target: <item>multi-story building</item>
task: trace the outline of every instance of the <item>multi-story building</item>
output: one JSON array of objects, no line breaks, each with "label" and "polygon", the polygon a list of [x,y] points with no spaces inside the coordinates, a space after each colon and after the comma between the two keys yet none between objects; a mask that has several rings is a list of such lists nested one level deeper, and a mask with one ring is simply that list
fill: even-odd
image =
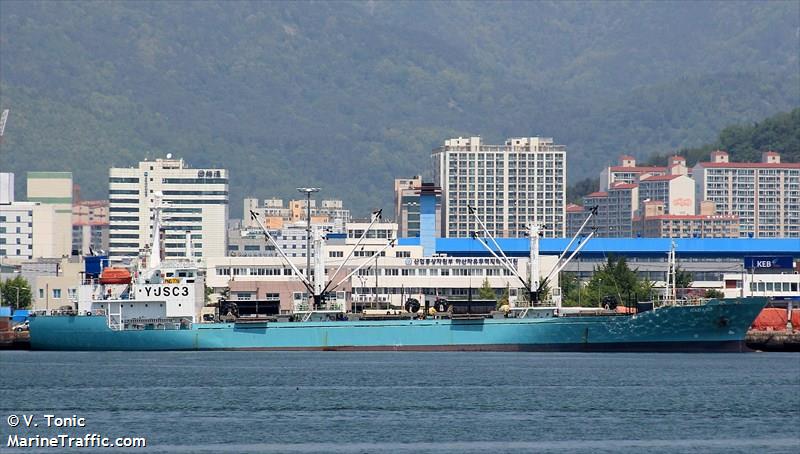
[{"label": "multi-story building", "polygon": [[616,183],[637,184],[640,178],[645,176],[664,175],[668,173],[668,168],[663,166],[637,166],[636,160],[633,156],[621,155],[619,165],[605,168],[600,175],[600,185],[599,192],[603,192],[607,191]]},{"label": "multi-story building", "polygon": [[632,219],[639,202],[638,185],[629,183],[615,183],[606,191],[600,191],[592,193],[584,197],[584,217],[580,220],[581,224],[590,210],[597,206],[597,213],[591,223],[592,227],[596,227],[596,236],[610,238],[631,237],[633,233],[632,228]]},{"label": "multi-story building", "polygon": [[[27,200],[41,205],[41,210],[53,209],[50,218],[37,228],[44,229],[50,229],[50,233],[42,231],[48,238],[52,237],[50,244],[38,251],[34,241],[34,257],[61,257],[70,256],[72,251],[72,209],[73,181],[71,172],[27,172]],[[46,222],[51,223],[49,227],[42,225]]]},{"label": "multi-story building", "polygon": [[656,238],[739,238],[739,221],[736,215],[717,215],[714,211],[713,204],[707,203],[702,205],[700,214],[667,214],[664,202],[659,200],[643,202],[640,216],[633,219],[634,235],[641,237]]},{"label": "multi-story building", "polygon": [[693,169],[698,203],[704,201],[714,202],[717,213],[724,215],[737,215],[741,224],[740,235],[744,237],[800,237],[800,163],[782,163],[779,154],[771,151],[762,153],[762,163],[748,163],[730,162],[728,153],[719,150],[711,153],[711,162],[699,162]]},{"label": "multi-story building", "polygon": [[[234,226],[228,233],[228,256],[274,257],[279,255],[274,246],[266,240],[263,232],[260,227],[241,228],[243,226]],[[266,227],[280,248],[287,257],[306,257],[306,226],[305,222],[283,224],[280,228]],[[330,223],[321,224],[316,222],[315,226],[321,226],[328,236],[343,236],[344,228]]]},{"label": "multi-story building", "polygon": [[73,236],[72,241],[72,249],[80,252],[86,256],[89,252],[90,248],[95,251],[108,251],[109,229],[109,204],[108,200],[93,200],[89,201],[78,200],[73,204],[72,221]]},{"label": "multi-story building", "polygon": [[165,257],[181,257],[187,254],[187,232],[191,235],[192,250],[196,257],[224,257],[227,251],[227,225],[229,212],[228,171],[224,169],[192,169],[181,159],[174,159],[168,154],[166,159],[139,162],[138,167],[109,169],[109,247],[111,260],[123,260],[136,256],[152,243],[152,224],[153,210],[157,203],[162,203],[162,227],[163,249]]},{"label": "multi-story building", "polygon": [[[283,225],[306,221],[307,211],[306,207],[307,199],[290,200],[287,207],[284,207],[283,200],[274,198],[264,200],[263,205],[259,205],[257,198],[245,198],[243,202],[244,208],[244,214],[243,227],[248,228],[258,227],[258,223],[250,217],[250,211],[255,212],[267,228],[274,229],[281,229]],[[350,210],[344,208],[342,200],[334,199],[321,200],[319,207],[315,199],[310,202],[311,222],[317,224],[332,224],[341,228],[352,219]]]},{"label": "multi-story building", "polygon": [[34,257],[33,244],[33,234],[34,212],[38,204],[27,202],[13,202],[6,204],[0,204],[0,258],[16,259],[17,260],[31,259]]},{"label": "multi-story building", "polygon": [[15,181],[13,173],[0,172],[0,205],[9,204],[15,201]]},{"label": "multi-story building", "polygon": [[[640,179],[639,184],[639,198],[640,204],[650,201],[658,201],[663,202],[665,214],[680,215],[695,215],[695,184],[693,179],[683,174],[667,174],[663,175],[646,176]],[[641,207],[638,207],[641,213]]]},{"label": "multi-story building", "polygon": [[584,211],[584,207],[573,203],[567,205],[566,210],[566,236],[571,238],[576,234],[585,220],[588,213]]},{"label": "multi-story building", "polygon": [[[0,258],[16,261],[29,260],[42,257],[49,258],[58,258],[70,255],[71,244],[64,243],[64,229],[71,230],[63,222],[65,218],[62,212],[63,181],[52,173],[33,172],[34,178],[29,183],[28,189],[35,201],[24,202],[15,200],[13,184],[14,174],[2,174],[0,179],[3,186],[2,199],[4,203],[0,203]],[[53,187],[48,194],[39,179],[52,180]],[[50,175],[42,177],[42,174]]]},{"label": "multi-story building", "polygon": [[[433,196],[433,213],[425,213],[435,216],[436,236],[442,236],[438,228],[441,226],[441,190],[432,183],[424,183],[419,175],[410,179],[395,179],[395,194],[394,198],[395,218],[398,225],[398,233],[400,237],[419,237],[421,225],[420,220],[423,215],[423,206],[428,200],[427,195]],[[432,211],[428,208],[428,212]]]},{"label": "multi-story building", "polygon": [[472,206],[491,234],[506,237],[519,237],[525,235],[528,223],[535,222],[544,225],[544,235],[548,237],[564,237],[566,228],[565,210],[566,170],[566,146],[554,144],[552,138],[533,137],[527,138],[510,138],[502,145],[484,145],[479,137],[445,139],[444,145],[433,150],[434,183],[442,189],[441,230],[444,237],[469,237],[472,233],[481,231],[480,226],[467,209]]}]

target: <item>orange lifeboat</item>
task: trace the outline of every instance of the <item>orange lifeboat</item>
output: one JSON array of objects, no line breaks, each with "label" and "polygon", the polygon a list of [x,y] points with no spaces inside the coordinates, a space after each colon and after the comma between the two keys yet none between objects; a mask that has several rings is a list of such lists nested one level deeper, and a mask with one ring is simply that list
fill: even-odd
[{"label": "orange lifeboat", "polygon": [[108,267],[103,269],[99,281],[102,284],[130,284],[132,279],[131,274],[129,270],[125,268],[113,267]]}]

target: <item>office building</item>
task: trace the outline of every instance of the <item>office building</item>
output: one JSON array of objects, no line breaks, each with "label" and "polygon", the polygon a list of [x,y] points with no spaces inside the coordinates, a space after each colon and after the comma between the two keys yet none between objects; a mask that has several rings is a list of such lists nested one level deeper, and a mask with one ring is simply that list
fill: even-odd
[{"label": "office building", "polygon": [[800,238],[800,163],[783,163],[778,153],[770,151],[763,153],[761,162],[757,163],[730,162],[728,153],[718,150],[711,154],[711,162],[701,162],[694,167],[693,174],[696,186],[696,202],[713,201],[717,213],[721,215],[736,215],[740,223],[740,235],[744,237],[781,237]]},{"label": "office building", "polygon": [[[430,216],[434,217],[433,235],[437,237],[441,236],[441,190],[432,183],[425,183],[419,175],[409,179],[395,179],[394,196],[394,211],[395,219],[398,225],[398,233],[400,237],[420,237],[421,217]],[[423,210],[425,204],[432,205]]]},{"label": "office building", "polygon": [[482,232],[480,226],[468,209],[471,205],[493,235],[507,237],[519,237],[527,234],[527,225],[534,222],[544,225],[544,237],[561,237],[565,236],[566,146],[554,144],[552,138],[533,137],[508,139],[503,145],[491,145],[483,144],[480,137],[459,138],[445,140],[444,145],[433,150],[434,184],[441,188],[441,232],[444,237],[468,237],[474,232]]},{"label": "office building", "polygon": [[228,171],[224,169],[192,169],[181,159],[174,159],[168,154],[166,159],[140,162],[136,168],[111,168],[109,175],[109,250],[111,260],[124,260],[133,258],[150,246],[152,239],[152,223],[153,211],[160,197],[162,206],[162,250],[165,258],[187,256],[187,232],[191,235],[192,252],[195,257],[224,257],[227,251],[227,225],[229,212]]},{"label": "office building", "polygon": [[37,211],[43,211],[42,215],[50,220],[42,219],[42,223],[36,226],[40,230],[46,244],[38,248],[38,241],[34,241],[34,257],[65,257],[71,255],[72,249],[72,201],[73,181],[71,172],[27,172],[27,201],[37,203],[41,206]]}]

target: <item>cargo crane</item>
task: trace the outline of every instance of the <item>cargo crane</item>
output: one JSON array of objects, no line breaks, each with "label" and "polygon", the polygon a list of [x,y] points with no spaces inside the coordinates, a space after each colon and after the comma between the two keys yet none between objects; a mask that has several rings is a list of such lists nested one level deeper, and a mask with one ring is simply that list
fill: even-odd
[{"label": "cargo crane", "polygon": [[[390,247],[394,247],[396,239],[392,239],[385,245],[335,284],[333,280],[365,238],[370,229],[380,218],[382,210],[373,213],[372,221],[364,231],[355,246],[353,246],[347,256],[331,276],[331,280],[325,281],[325,241],[323,237],[322,230],[319,226],[313,229],[314,257],[314,277],[310,276],[310,269],[303,275],[282,250],[274,238],[255,213],[251,209],[250,214],[252,219],[256,221],[268,242],[272,245],[305,287],[314,300],[309,313],[322,309],[328,293],[333,291],[349,279],[357,272]],[[310,254],[310,250],[305,253]]]},{"label": "cargo crane", "polygon": [[[558,258],[556,264],[547,276],[540,280],[539,256],[539,239],[544,228],[541,224],[534,222],[528,224],[528,234],[530,242],[530,256],[529,276],[527,281],[516,270],[494,237],[489,231],[472,206],[468,206],[469,213],[473,215],[486,236],[494,246],[494,249],[482,238],[478,236],[477,232],[472,232],[472,238],[476,240],[512,274],[518,278],[527,292],[531,305],[539,305],[542,291],[552,277],[557,275],[577,254],[595,234],[597,230],[594,226],[587,237],[580,241],[577,247],[565,260],[565,256],[593,217],[597,214],[598,206],[593,207],[581,226]],[[560,310],[560,300],[556,307]]]}]

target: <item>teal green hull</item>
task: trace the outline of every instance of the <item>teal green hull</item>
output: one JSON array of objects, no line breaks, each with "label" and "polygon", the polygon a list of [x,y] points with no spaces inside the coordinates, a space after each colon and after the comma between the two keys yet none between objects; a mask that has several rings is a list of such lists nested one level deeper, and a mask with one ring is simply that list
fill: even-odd
[{"label": "teal green hull", "polygon": [[230,323],[195,324],[191,328],[178,330],[110,330],[105,317],[79,316],[47,316],[33,317],[30,322],[31,348],[35,350],[128,350],[132,351],[183,350],[475,350],[498,351],[744,351],[745,333],[766,303],[766,298],[744,298],[736,300],[718,300],[699,306],[681,306],[665,307],[632,316],[578,316],[543,318],[509,318],[470,320],[433,319],[419,320],[296,322],[279,322],[238,324]]}]

